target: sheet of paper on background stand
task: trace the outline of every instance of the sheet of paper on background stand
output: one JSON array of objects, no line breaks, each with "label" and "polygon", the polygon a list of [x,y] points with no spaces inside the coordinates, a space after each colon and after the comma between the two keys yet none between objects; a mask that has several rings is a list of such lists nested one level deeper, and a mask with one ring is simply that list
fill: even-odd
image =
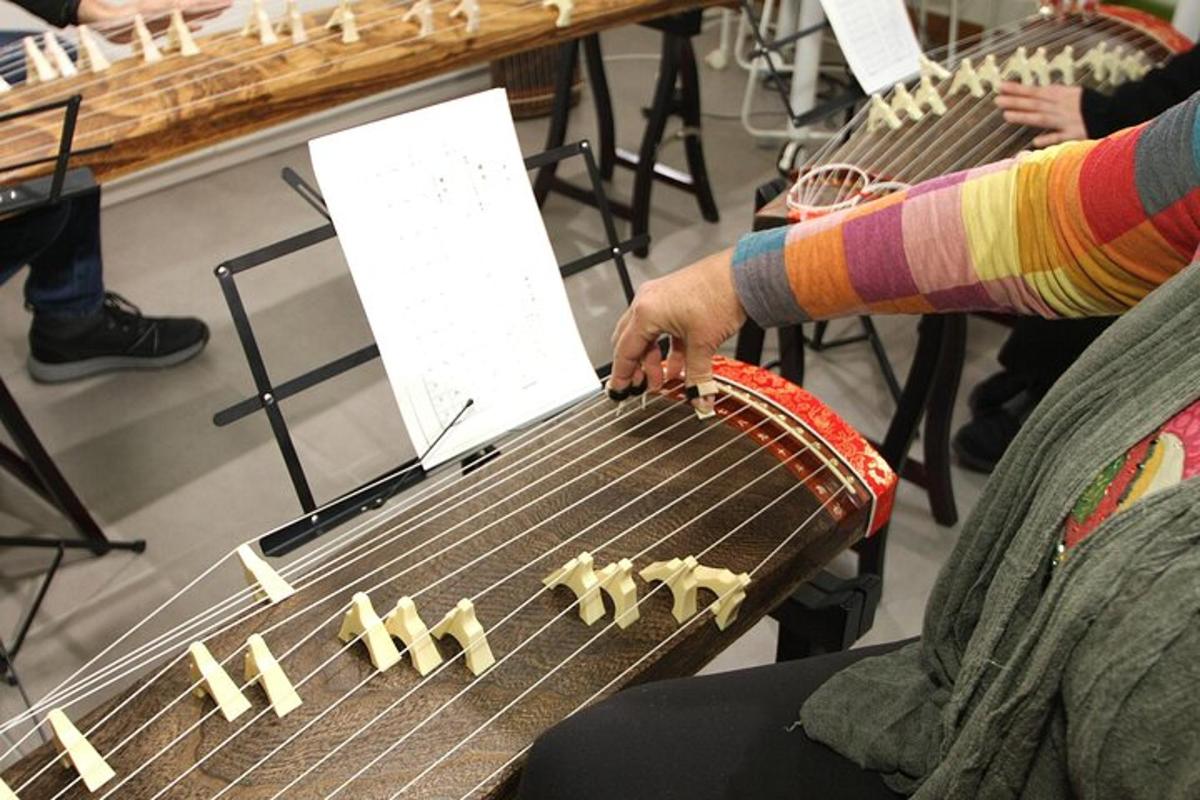
[{"label": "sheet of paper on background stand", "polygon": [[313,165],[414,450],[424,452],[471,400],[473,404],[424,460],[427,469],[479,448],[507,432],[575,402],[600,388],[579,335],[544,224],[532,193],[504,90],[492,90],[316,139],[310,145]]},{"label": "sheet of paper on background stand", "polygon": [[910,21],[903,0],[821,0],[821,4],[848,64],[865,93],[870,94],[882,91],[919,73],[921,69],[921,49]]},{"label": "sheet of paper on background stand", "polygon": [[0,800],[19,800],[18,796],[11,789],[4,780],[0,777]]},{"label": "sheet of paper on background stand", "polygon": [[47,716],[56,744],[64,759],[77,773],[89,791],[94,792],[115,777],[115,773],[95,748],[60,709],[53,709]]}]

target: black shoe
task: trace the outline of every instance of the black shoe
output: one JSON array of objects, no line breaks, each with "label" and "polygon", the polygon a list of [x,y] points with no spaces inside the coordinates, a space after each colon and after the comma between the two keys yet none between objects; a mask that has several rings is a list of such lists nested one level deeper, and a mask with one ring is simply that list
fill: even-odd
[{"label": "black shoe", "polygon": [[972,389],[968,397],[968,404],[973,417],[980,417],[1001,409],[1004,405],[1029,388],[1029,382],[1026,378],[1020,377],[1009,371],[1001,371],[990,376],[979,383]]},{"label": "black shoe", "polygon": [[67,320],[35,316],[30,332],[29,372],[36,381],[47,383],[64,382],[115,370],[169,367],[190,359],[202,351],[208,341],[209,331],[201,320],[193,318],[159,318],[143,316],[139,309],[116,293],[108,292],[100,309],[92,316],[77,320]]}]

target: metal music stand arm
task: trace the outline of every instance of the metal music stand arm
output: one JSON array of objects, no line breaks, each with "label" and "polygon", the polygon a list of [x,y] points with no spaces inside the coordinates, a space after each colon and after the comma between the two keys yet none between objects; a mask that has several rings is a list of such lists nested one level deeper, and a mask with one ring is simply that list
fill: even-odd
[{"label": "metal music stand arm", "polygon": [[[389,498],[422,481],[427,475],[417,459],[411,460],[329,501],[317,503],[280,403],[380,356],[377,346],[373,343],[277,384],[270,376],[236,281],[238,275],[337,237],[329,212],[322,195],[291,169],[283,170],[282,179],[327,222],[322,225],[226,261],[214,270],[230,311],[255,387],[255,394],[215,413],[212,422],[220,428],[261,411],[266,415],[303,514],[260,538],[259,545],[267,556],[282,556],[358,515],[383,505]],[[649,245],[648,235],[619,239],[612,207],[604,191],[603,176],[587,140],[550,149],[525,159],[526,171],[535,171],[576,156],[585,160],[592,201],[601,218],[606,246],[559,266],[563,279],[608,262],[613,262],[627,304],[633,300],[634,288],[624,256]],[[463,471],[475,469],[499,453],[490,447],[463,460]]]}]

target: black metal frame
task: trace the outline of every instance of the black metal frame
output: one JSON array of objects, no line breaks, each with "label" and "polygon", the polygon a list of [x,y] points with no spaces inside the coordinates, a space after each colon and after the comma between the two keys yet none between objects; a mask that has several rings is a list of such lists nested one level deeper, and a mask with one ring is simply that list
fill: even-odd
[{"label": "black metal frame", "polygon": [[[21,688],[14,663],[68,550],[86,550],[98,557],[117,550],[139,553],[145,551],[145,540],[115,541],[108,539],[47,452],[5,384],[0,380],[0,420],[14,447],[0,443],[0,468],[9,473],[67,520],[80,536],[75,539],[27,536],[0,536],[0,548],[28,548],[54,550],[54,555],[35,596],[18,626],[12,644],[0,644],[0,680]],[[71,147],[82,97],[75,95],[64,100],[0,114],[0,123],[65,108],[60,141],[56,155],[0,167],[0,173],[22,169],[50,162],[55,164],[53,175],[12,186],[0,187],[0,216],[7,219],[50,206],[64,199],[98,190],[89,169],[67,169],[71,157],[105,148],[74,151]]]},{"label": "black metal frame", "polygon": [[752,56],[763,58],[770,77],[770,84],[776,91],[793,126],[799,128],[818,122],[839,111],[852,107],[866,96],[856,80],[849,90],[805,112],[798,114],[792,105],[787,87],[789,83],[776,67],[773,56],[780,55],[785,48],[806,37],[821,34],[830,27],[827,21],[795,32],[786,36],[769,40],[764,37],[760,18],[752,0],[740,0],[741,8],[750,21],[750,28],[756,44]]},{"label": "black metal frame", "polygon": [[[566,140],[575,77],[582,48],[595,107],[600,170],[604,180],[611,180],[618,166],[634,171],[634,183],[630,202],[609,201],[613,214],[630,222],[633,236],[649,235],[650,204],[653,186],[656,181],[695,196],[703,219],[714,223],[720,218],[707,169],[701,137],[701,105],[699,75],[692,39],[701,32],[701,9],[654,20],[643,24],[662,32],[662,45],[659,72],[651,105],[644,111],[647,122],[637,154],[616,146],[614,113],[598,33],[564,43],[561,47],[554,97],[546,145],[547,150],[560,146]],[[552,191],[585,204],[593,204],[592,193],[557,176],[554,162],[539,169],[535,182],[535,195],[540,206]],[[687,173],[657,162],[668,120],[673,114],[682,120]],[[645,258],[649,249],[640,247],[634,254]]]},{"label": "black metal frame", "polygon": [[63,120],[58,150],[55,155],[0,166],[0,173],[13,172],[51,162],[55,164],[54,171],[50,176],[24,182],[11,186],[0,186],[0,217],[22,213],[58,203],[66,190],[68,196],[95,188],[95,183],[90,171],[85,168],[68,170],[69,160],[75,156],[84,155],[107,149],[109,144],[75,151],[71,149],[82,98],[78,94],[62,100],[0,114],[0,124],[22,118],[64,109]]},{"label": "black metal frame", "polygon": [[[264,554],[281,556],[364,512],[382,505],[388,498],[426,478],[418,458],[404,464],[320,506],[313,495],[282,410],[281,402],[380,356],[374,343],[277,384],[272,382],[235,280],[238,274],[333,239],[337,235],[331,221],[320,226],[219,264],[215,273],[227,302],[257,393],[214,414],[213,424],[221,428],[259,411],[265,412],[304,515],[259,539]],[[613,212],[603,188],[603,177],[587,140],[551,149],[525,159],[526,171],[541,170],[576,156],[583,157],[592,186],[591,203],[599,212],[608,246],[559,266],[563,279],[609,261],[613,261],[627,302],[633,300],[634,288],[625,261],[625,255],[648,245],[649,237],[644,235],[621,240],[618,235]],[[328,221],[329,213],[320,194],[291,170],[284,170],[283,179]],[[486,458],[494,457],[494,451],[468,457],[463,464],[463,470],[478,468]]]}]

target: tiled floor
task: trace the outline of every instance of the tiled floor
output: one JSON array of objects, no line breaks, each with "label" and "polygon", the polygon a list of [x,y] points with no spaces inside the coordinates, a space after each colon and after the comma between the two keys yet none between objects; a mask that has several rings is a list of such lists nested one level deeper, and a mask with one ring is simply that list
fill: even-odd
[{"label": "tiled floor", "polygon": [[[212,426],[212,413],[249,393],[251,383],[212,270],[221,260],[315,224],[314,213],[276,178],[283,165],[310,173],[305,149],[297,147],[109,208],[103,217],[108,284],[154,313],[199,313],[213,326],[213,341],[202,357],[167,373],[114,375],[57,387],[34,386],[23,369],[27,319],[16,284],[0,292],[0,371],[66,474],[112,537],[145,537],[150,549],[139,557],[117,554],[98,560],[72,558],[49,595],[18,663],[32,695],[39,697],[235,545],[299,513],[264,419],[253,418],[223,429]],[[732,241],[748,226],[753,187],[773,175],[774,147],[758,148],[733,119],[741,100],[743,73],[704,71],[705,144],[723,218],[719,224],[702,223],[691,198],[661,187],[655,191],[652,257],[633,263],[636,281],[663,274]],[[370,336],[337,246],[325,246],[249,276],[242,284],[274,374],[280,377],[361,346]],[[286,410],[317,496],[327,499],[395,465],[411,454],[381,369],[375,362],[287,404]],[[926,596],[959,531],[932,524],[922,493],[905,484],[901,490],[892,531],[885,597],[868,641],[884,641],[917,633]],[[808,386],[865,432],[881,434],[892,404],[865,345],[812,356]],[[641,132],[639,108],[648,98],[657,42],[643,29],[626,29],[605,37],[622,141],[633,144]],[[570,295],[589,350],[601,362],[620,305],[616,280],[596,272],[571,281]],[[33,596],[44,557],[9,551],[0,563],[0,631],[7,637],[24,605]],[[554,198],[547,207],[547,222],[561,257],[595,248],[600,227],[593,212]],[[8,480],[0,481],[4,530],[61,532],[60,523]],[[763,623],[718,659],[711,670],[771,661],[774,644],[771,623]],[[973,321],[965,384],[987,375],[1002,333],[989,323]],[[912,355],[914,320],[881,319],[878,324],[901,375]],[[956,470],[955,482],[960,509],[970,509],[983,481]],[[538,151],[546,123],[537,120],[519,125],[526,152]],[[22,708],[16,692],[0,686],[0,719]],[[572,136],[589,133],[587,104],[577,114]],[[669,162],[681,162],[681,146],[671,139],[660,155]],[[619,176],[614,193],[628,193],[628,176]],[[212,594],[237,586],[236,575]],[[479,320],[462,320],[486,334]]]}]

